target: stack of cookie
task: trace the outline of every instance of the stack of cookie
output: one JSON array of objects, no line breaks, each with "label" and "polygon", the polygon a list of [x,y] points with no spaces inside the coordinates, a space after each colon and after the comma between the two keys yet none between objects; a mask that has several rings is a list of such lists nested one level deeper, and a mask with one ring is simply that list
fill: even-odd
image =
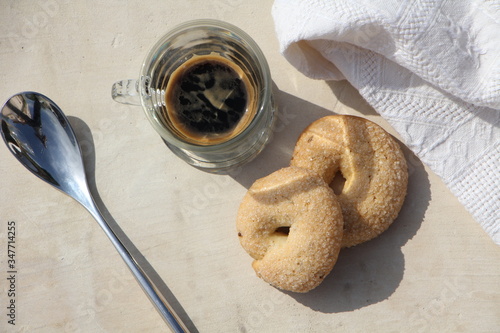
[{"label": "stack of cookie", "polygon": [[344,115],[335,115],[322,118],[314,122],[303,131],[296,144],[290,166],[277,171],[256,181],[249,189],[240,206],[237,218],[238,235],[242,246],[254,258],[253,267],[259,277],[278,288],[295,292],[307,292],[319,285],[333,268],[341,248],[354,246],[374,238],[386,230],[398,215],[406,194],[408,175],[406,161],[399,145],[388,133],[375,123],[363,118]]}]

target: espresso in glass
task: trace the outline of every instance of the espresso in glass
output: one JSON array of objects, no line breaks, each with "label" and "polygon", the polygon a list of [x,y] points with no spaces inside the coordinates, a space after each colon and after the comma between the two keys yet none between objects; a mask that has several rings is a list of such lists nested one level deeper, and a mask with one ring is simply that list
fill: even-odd
[{"label": "espresso in glass", "polygon": [[251,83],[248,75],[234,62],[216,53],[205,55],[196,55],[179,66],[170,76],[165,91],[165,103],[168,121],[171,128],[181,140],[198,145],[211,145],[225,142],[233,138],[243,131],[252,120],[256,112],[255,90]]},{"label": "espresso in glass", "polygon": [[113,85],[112,94],[114,100],[122,103],[141,105],[148,120],[167,146],[173,153],[192,166],[208,172],[223,174],[250,161],[261,152],[271,137],[277,110],[273,97],[270,70],[263,53],[250,36],[234,25],[216,20],[196,20],[186,22],[174,28],[161,37],[149,51],[142,65],[139,78],[119,81]]}]

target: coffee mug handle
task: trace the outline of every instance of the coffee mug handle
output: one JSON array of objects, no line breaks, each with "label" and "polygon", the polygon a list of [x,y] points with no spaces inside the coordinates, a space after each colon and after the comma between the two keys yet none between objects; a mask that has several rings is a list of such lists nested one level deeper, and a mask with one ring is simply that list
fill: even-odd
[{"label": "coffee mug handle", "polygon": [[115,82],[112,87],[112,97],[115,101],[123,104],[136,105],[141,105],[141,101],[138,87],[139,81],[134,79],[130,79],[128,80],[123,80]]}]

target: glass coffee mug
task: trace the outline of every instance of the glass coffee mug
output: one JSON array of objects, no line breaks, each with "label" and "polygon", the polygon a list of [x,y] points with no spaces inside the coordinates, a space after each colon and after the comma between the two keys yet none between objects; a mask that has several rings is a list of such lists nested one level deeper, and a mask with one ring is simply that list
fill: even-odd
[{"label": "glass coffee mug", "polygon": [[147,56],[142,66],[139,79],[118,81],[113,85],[112,96],[115,101],[127,104],[142,105],[148,119],[172,152],[191,165],[209,172],[222,173],[248,162],[261,152],[270,137],[276,117],[276,110],[272,94],[272,80],[267,62],[261,50],[251,37],[237,27],[224,22],[213,20],[194,20],[178,26],[164,36],[156,43]]}]

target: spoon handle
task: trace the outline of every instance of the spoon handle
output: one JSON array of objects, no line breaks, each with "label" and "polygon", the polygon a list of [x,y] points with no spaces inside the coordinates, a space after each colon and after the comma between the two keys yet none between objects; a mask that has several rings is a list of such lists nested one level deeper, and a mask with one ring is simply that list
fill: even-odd
[{"label": "spoon handle", "polygon": [[100,225],[120,255],[127,265],[142,288],[172,331],[176,333],[188,333],[189,331],[178,315],[175,312],[172,307],[158,292],[159,289],[148,275],[138,264],[129,251],[112,230],[92,199],[92,203],[84,205],[87,209]]}]

